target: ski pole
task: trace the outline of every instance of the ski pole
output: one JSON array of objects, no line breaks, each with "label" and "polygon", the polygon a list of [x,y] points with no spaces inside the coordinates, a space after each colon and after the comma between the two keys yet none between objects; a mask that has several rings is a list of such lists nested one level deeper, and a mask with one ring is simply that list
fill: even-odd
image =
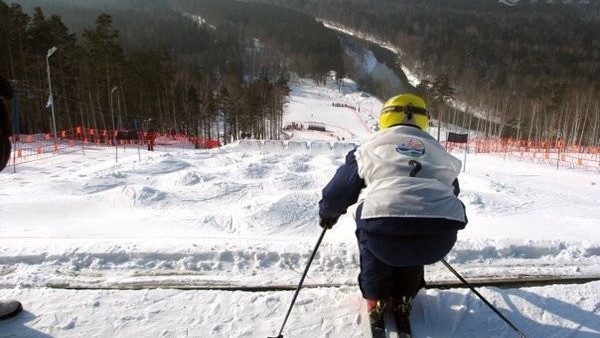
[{"label": "ski pole", "polygon": [[278,335],[275,337],[267,337],[270,338],[283,338],[282,333],[295,302],[304,280],[307,274],[309,268],[311,264],[323,238],[328,228],[324,228],[319,238],[311,255],[296,289],[290,305]]},{"label": "ski pole", "polygon": [[529,338],[503,315],[488,301],[472,286],[453,268],[450,265],[445,259],[440,260],[459,280],[463,283],[474,293],[503,320],[517,333],[524,338]]}]

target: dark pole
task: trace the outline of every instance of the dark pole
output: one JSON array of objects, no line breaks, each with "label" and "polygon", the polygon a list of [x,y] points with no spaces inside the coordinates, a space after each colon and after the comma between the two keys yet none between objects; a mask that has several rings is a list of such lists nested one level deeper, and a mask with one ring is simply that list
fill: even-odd
[{"label": "dark pole", "polygon": [[474,293],[503,320],[516,332],[523,338],[529,338],[503,315],[473,287],[461,276],[460,276],[456,270],[452,268],[446,260],[442,259],[441,261],[458,279],[462,282]]},{"label": "dark pole", "polygon": [[278,335],[275,337],[268,337],[271,338],[283,338],[282,333],[295,302],[304,280],[307,274],[309,268],[313,260],[323,238],[328,228],[324,228],[319,238],[311,255],[303,273],[295,292],[288,310]]}]

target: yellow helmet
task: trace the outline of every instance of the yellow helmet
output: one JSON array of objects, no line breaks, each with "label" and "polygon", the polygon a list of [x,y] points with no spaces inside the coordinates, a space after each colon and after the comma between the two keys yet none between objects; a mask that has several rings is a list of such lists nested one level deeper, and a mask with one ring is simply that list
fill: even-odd
[{"label": "yellow helmet", "polygon": [[405,124],[417,126],[422,130],[427,131],[430,117],[425,101],[421,98],[413,94],[402,94],[390,98],[384,105],[380,113],[379,122],[380,131],[395,125]]}]

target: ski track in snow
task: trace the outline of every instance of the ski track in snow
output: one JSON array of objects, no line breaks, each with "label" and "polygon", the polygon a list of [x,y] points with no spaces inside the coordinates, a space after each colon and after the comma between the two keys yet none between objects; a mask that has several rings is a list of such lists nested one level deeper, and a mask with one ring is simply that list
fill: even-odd
[{"label": "ski track in snow", "polygon": [[[134,282],[227,285],[296,285],[319,234],[317,206],[323,188],[354,144],[300,139],[294,142],[244,141],[213,150],[179,149],[167,152],[143,152],[140,160],[135,149],[120,150],[118,164],[114,160],[114,150],[86,148],[86,154],[72,153],[17,166],[17,174],[6,170],[0,176],[0,299],[17,298],[25,304],[26,313],[0,324],[0,337],[157,337],[263,337],[277,333],[293,292],[252,292],[204,290],[65,290],[45,288],[56,284],[120,285]],[[531,275],[600,276],[600,204],[598,176],[567,169],[559,170],[493,156],[469,154],[466,172],[460,175],[462,194],[470,222],[447,259],[466,278]],[[283,333],[287,337],[365,337],[366,317],[356,282],[359,264],[352,216],[346,214],[325,237],[305,282],[309,284],[343,284],[347,287],[303,289]],[[515,289],[481,288],[480,292],[530,336],[561,337],[591,337],[600,335],[600,281],[585,284]],[[514,337],[514,333],[468,290],[429,290],[419,292],[411,316],[415,337]],[[350,84],[343,93],[304,84],[295,86],[287,121],[310,121],[317,114],[331,114],[331,126],[350,113],[368,122],[381,103],[360,96]],[[425,268],[427,281],[455,279],[440,263]],[[330,106],[337,98],[363,108],[361,113]],[[364,123],[341,126],[359,136],[367,132]]]}]

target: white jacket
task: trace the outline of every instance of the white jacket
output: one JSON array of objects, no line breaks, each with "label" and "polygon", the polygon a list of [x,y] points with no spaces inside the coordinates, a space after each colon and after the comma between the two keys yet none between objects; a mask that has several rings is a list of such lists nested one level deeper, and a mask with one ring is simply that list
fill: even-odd
[{"label": "white jacket", "polygon": [[365,182],[366,186],[361,195],[360,200],[364,200],[361,218],[366,219],[384,217],[402,217],[443,218],[465,222],[464,209],[461,202],[453,193],[453,183],[461,169],[461,161],[448,153],[436,140],[427,133],[415,127],[407,126],[394,126],[378,132],[360,146],[355,153],[358,166],[358,174]]}]

